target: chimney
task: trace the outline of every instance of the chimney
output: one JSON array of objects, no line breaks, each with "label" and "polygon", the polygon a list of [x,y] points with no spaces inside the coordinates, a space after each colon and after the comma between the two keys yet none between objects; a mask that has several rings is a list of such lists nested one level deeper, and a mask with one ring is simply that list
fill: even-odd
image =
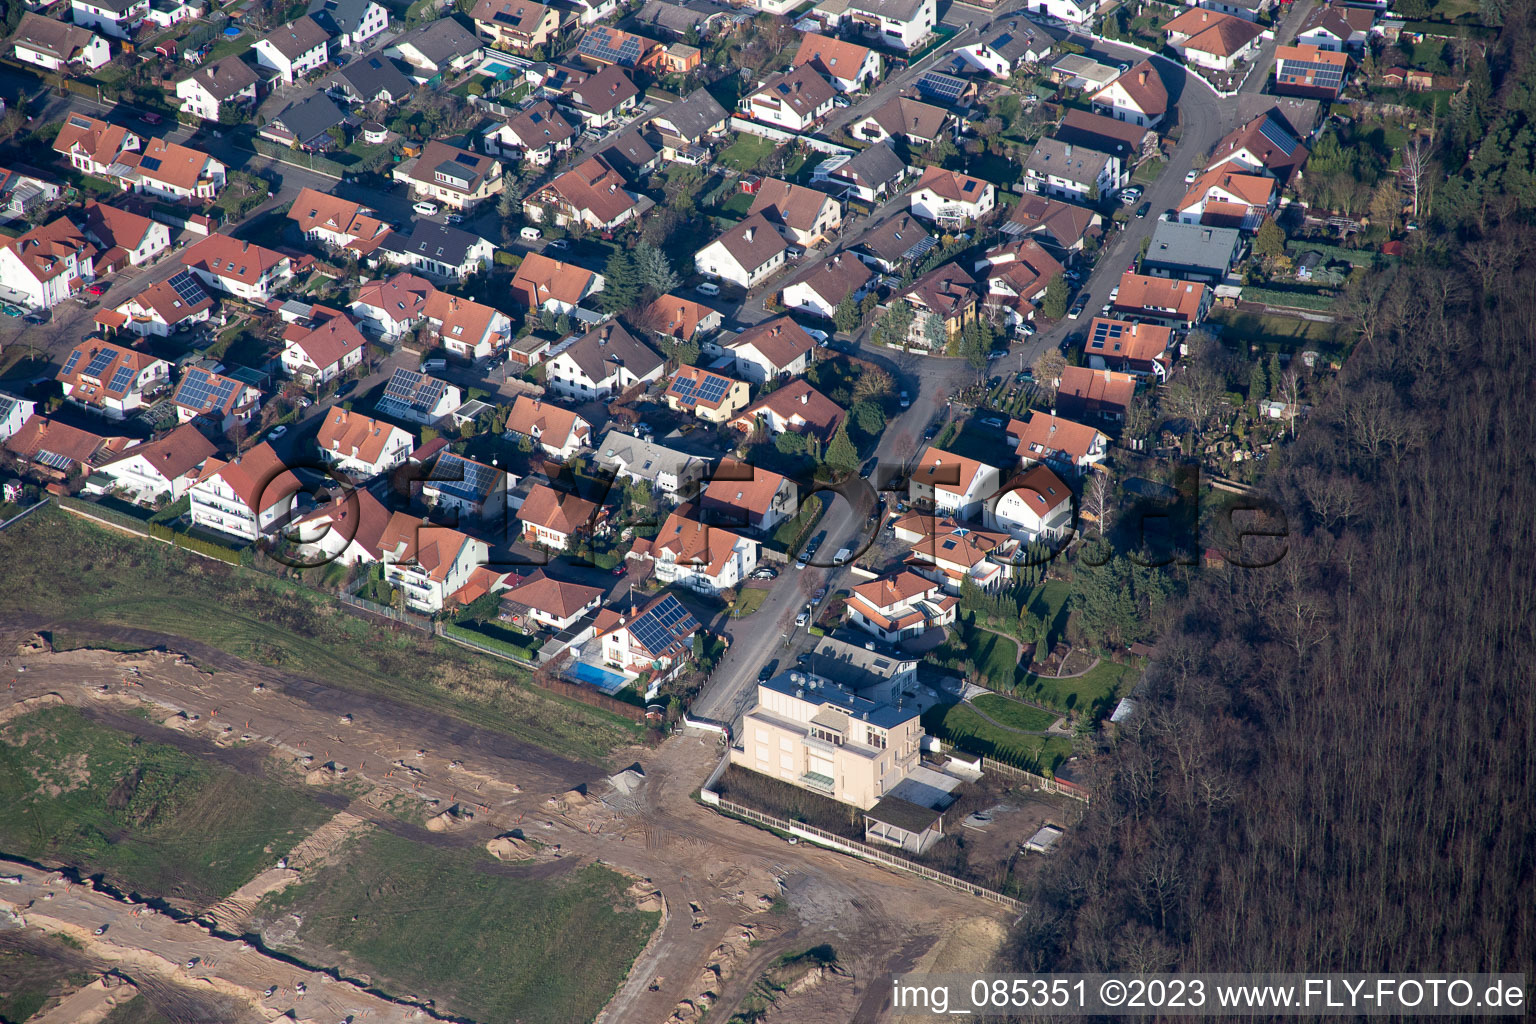
[{"label": "chimney", "polygon": [[801,394],[799,400],[802,405],[808,404],[808,392]]},{"label": "chimney", "polygon": [[755,227],[748,227],[743,234],[744,241],[750,243],[753,239],[755,232]]},{"label": "chimney", "polygon": [[1139,73],[1138,78],[1139,84],[1145,85],[1147,80],[1148,71],[1144,69]]}]

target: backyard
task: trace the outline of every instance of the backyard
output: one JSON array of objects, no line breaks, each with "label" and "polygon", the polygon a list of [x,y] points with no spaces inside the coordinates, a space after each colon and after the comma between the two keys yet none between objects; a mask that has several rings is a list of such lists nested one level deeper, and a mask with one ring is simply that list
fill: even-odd
[{"label": "backyard", "polygon": [[1023,735],[992,724],[966,704],[938,705],[924,713],[921,720],[926,731],[966,751],[998,760],[1016,767],[1045,774],[1050,772],[1072,753],[1072,744],[1069,738]]},{"label": "backyard", "polygon": [[718,160],[725,165],[743,173],[750,171],[770,156],[777,145],[771,140],[741,131],[732,144],[720,153]]}]

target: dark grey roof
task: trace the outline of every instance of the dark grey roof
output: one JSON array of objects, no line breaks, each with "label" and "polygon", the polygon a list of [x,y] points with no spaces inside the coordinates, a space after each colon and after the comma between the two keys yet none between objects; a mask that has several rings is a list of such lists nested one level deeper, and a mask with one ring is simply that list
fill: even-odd
[{"label": "dark grey roof", "polygon": [[1026,162],[1026,169],[1035,171],[1042,175],[1052,175],[1079,184],[1093,184],[1112,158],[1108,154],[1082,146],[1075,146],[1050,137],[1046,137],[1039,140]]},{"label": "dark grey roof", "polygon": [[935,245],[935,241],[923,224],[904,209],[870,230],[856,242],[856,247],[890,265],[906,260],[917,260]]},{"label": "dark grey roof", "polygon": [[655,116],[671,124],[683,138],[693,141],[700,139],[711,128],[728,118],[728,113],[705,89],[701,87]]},{"label": "dark grey roof", "polygon": [[333,36],[345,33],[349,34],[357,30],[360,26],[373,0],[311,0],[305,12]]},{"label": "dark grey roof", "polygon": [[899,709],[893,705],[860,697],[853,691],[831,680],[810,674],[796,671],[781,673],[759,685],[810,702],[832,705],[842,712],[883,729],[889,729],[920,716],[919,710],[914,705]]},{"label": "dark grey roof", "polygon": [[410,256],[427,258],[446,265],[459,266],[465,262],[471,248],[483,240],[477,235],[454,227],[427,220],[418,220],[413,222],[409,236],[401,231],[394,231],[385,240],[382,246],[386,251]]},{"label": "dark grey roof", "polygon": [[229,56],[198,69],[191,77],[219,102],[225,102],[241,91],[258,83],[260,79],[255,70],[237,56]]},{"label": "dark grey roof", "polygon": [[918,13],[923,5],[923,0],[849,0],[848,9],[858,11],[901,22],[911,21]]},{"label": "dark grey roof", "polygon": [[710,20],[717,17],[725,17],[729,13],[728,9],[703,2],[690,2],[680,3],[669,0],[647,0],[646,4],[634,18],[634,26],[639,27],[661,28],[678,37],[685,36],[689,29],[701,29]]},{"label": "dark grey roof", "polygon": [[861,691],[887,682],[903,672],[916,666],[916,660],[864,634],[848,633],[846,639],[836,635],[821,638],[806,659],[805,666],[810,673],[839,681]]},{"label": "dark grey roof", "polygon": [[626,178],[632,180],[658,159],[658,153],[641,135],[637,129],[631,129],[619,135],[612,137],[593,153]]},{"label": "dark grey roof", "polygon": [[349,118],[348,112],[339,106],[329,97],[318,92],[285,108],[274,120],[288,129],[300,143],[308,143],[324,134],[332,127],[346,123]]},{"label": "dark grey roof", "polygon": [[445,17],[428,23],[410,31],[393,42],[392,47],[410,45],[435,65],[440,66],[479,50],[482,45],[475,35],[451,17]]},{"label": "dark grey roof", "polygon": [[868,186],[879,186],[893,181],[905,172],[906,165],[886,141],[871,146],[857,154],[834,173]]},{"label": "dark grey roof", "polygon": [[410,95],[416,87],[395,60],[376,53],[358,57],[328,78],[327,82],[365,103],[370,103],[377,99],[386,98],[392,102],[397,102]]},{"label": "dark grey roof", "polygon": [[1049,52],[1055,44],[1068,38],[1068,33],[1064,30],[1016,17],[994,27],[993,33],[986,41],[987,47],[1014,64],[1026,59],[1031,52],[1038,54]]},{"label": "dark grey roof", "polygon": [[642,378],[665,363],[663,357],[632,335],[621,325],[609,323],[595,329],[573,343],[563,354],[568,355],[591,381],[600,382],[613,375],[621,365],[637,376]]},{"label": "dark grey roof", "polygon": [[1172,222],[1159,222],[1153,232],[1145,258],[1151,263],[1185,267],[1222,273],[1228,268],[1236,257],[1241,245],[1241,236],[1238,229]]},{"label": "dark grey roof", "polygon": [[867,818],[915,834],[922,833],[934,824],[942,815],[941,811],[925,807],[894,796],[885,796],[864,814]]}]

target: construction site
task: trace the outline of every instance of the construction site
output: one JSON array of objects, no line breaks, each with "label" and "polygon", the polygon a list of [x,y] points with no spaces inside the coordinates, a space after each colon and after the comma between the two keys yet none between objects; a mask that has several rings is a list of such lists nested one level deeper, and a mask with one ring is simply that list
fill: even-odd
[{"label": "construction site", "polygon": [[[290,808],[286,820],[255,812],[245,846],[188,863],[185,879],[155,879],[156,892],[132,886],[144,870],[126,854],[70,856],[62,849],[0,866],[0,942],[69,950],[68,978],[35,1020],[137,1020],[113,1009],[126,1000],[176,1008],[142,1020],[392,1020],[683,1022],[698,1020],[871,1021],[885,1019],[886,975],[902,969],[982,970],[997,952],[1013,912],[973,896],[726,818],[692,799],[723,754],[718,735],[686,729],[658,747],[622,749],[606,764],[583,763],[445,716],[358,694],[158,633],[70,623],[72,650],[54,650],[50,632],[29,627],[0,636],[0,736],[25,754],[35,716],[68,711],[88,728],[208,764],[222,792],[242,792],[226,773],[266,788],[242,799]],[[92,761],[81,756],[68,779],[35,770],[27,786],[87,791]],[[466,969],[461,953],[486,949],[506,954]],[[92,1007],[55,1016],[63,999]]]}]

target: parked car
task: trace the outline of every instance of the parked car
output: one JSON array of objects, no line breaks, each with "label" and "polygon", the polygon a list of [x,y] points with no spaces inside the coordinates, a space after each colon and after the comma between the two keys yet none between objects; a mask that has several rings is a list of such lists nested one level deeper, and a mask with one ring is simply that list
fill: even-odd
[{"label": "parked car", "polygon": [[1020,325],[1020,332],[1026,337],[1032,337],[1037,333],[1037,329],[1033,323],[1026,321]]},{"label": "parked car", "polygon": [[1135,214],[1136,218],[1141,219],[1145,217],[1148,213],[1152,204],[1148,201],[1143,203],[1136,209]]},{"label": "parked car", "polygon": [[695,287],[695,291],[703,296],[714,297],[720,295],[720,288],[718,284],[706,281],[699,284]]},{"label": "parked car", "polygon": [[827,593],[827,588],[824,586],[818,588],[813,595],[811,603],[813,606],[818,605],[823,601]]},{"label": "parked car", "polygon": [[1199,171],[1196,169],[1192,169],[1184,176],[1184,181],[1186,185],[1194,183],[1199,176]]},{"label": "parked car", "polygon": [[286,425],[280,424],[274,427],[273,427],[268,436],[273,439],[281,437],[285,434],[287,429]]},{"label": "parked car", "polygon": [[337,398],[341,398],[346,396],[356,389],[358,383],[358,379],[352,379],[343,383],[338,389],[336,393]]},{"label": "parked car", "polygon": [[811,609],[808,604],[797,616],[795,622],[797,627],[806,625],[810,619]]},{"label": "parked car", "polygon": [[758,681],[766,681],[772,678],[776,671],[778,664],[778,659],[773,659],[763,665],[758,674]]},{"label": "parked car", "polygon": [[23,318],[26,323],[34,325],[43,325],[48,323],[51,317],[48,311],[42,311],[28,314]]},{"label": "parked car", "polygon": [[87,287],[87,292],[92,296],[98,297],[102,296],[107,292],[109,285],[102,283],[97,283]]},{"label": "parked car", "polygon": [[440,209],[437,204],[426,201],[419,201],[412,205],[413,212],[420,216],[430,217],[439,213]]},{"label": "parked car", "polygon": [[142,114],[140,118],[143,122],[152,125],[160,124],[163,119],[161,115],[155,112],[150,111]]},{"label": "parked car", "polygon": [[909,394],[905,389],[900,392],[900,404],[901,408],[909,408],[911,404]]},{"label": "parked car", "polygon": [[1008,353],[1003,349],[995,349],[988,353],[988,359],[1000,359],[1006,357]]},{"label": "parked car", "polygon": [[1123,190],[1120,194],[1120,200],[1123,205],[1129,206],[1133,206],[1140,200],[1143,193],[1141,187],[1133,186]]},{"label": "parked car", "polygon": [[1083,300],[1078,300],[1069,310],[1067,315],[1069,319],[1075,320],[1079,318],[1084,310],[1085,306]]},{"label": "parked car", "polygon": [[830,339],[829,333],[813,328],[803,328],[806,334],[816,341],[820,346],[825,347]]},{"label": "parked car", "polygon": [[546,248],[553,250],[565,250],[570,248],[570,244],[569,240],[562,238],[557,238],[548,242]]}]

